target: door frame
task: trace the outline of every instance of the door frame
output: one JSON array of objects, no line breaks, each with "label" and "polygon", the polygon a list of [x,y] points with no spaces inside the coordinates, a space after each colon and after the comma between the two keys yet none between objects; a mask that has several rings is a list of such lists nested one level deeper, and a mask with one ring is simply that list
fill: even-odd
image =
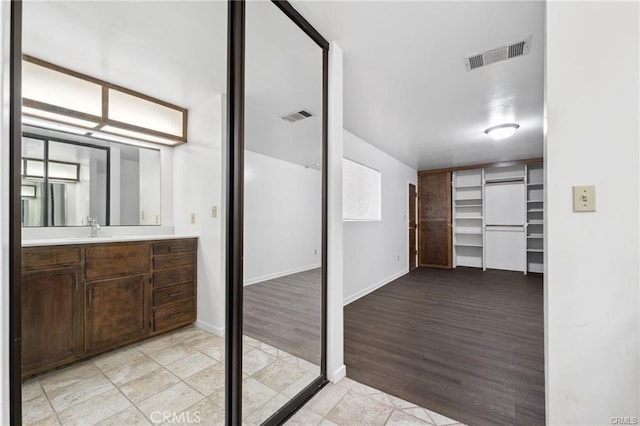
[{"label": "door frame", "polygon": [[[409,181],[408,184],[408,213],[409,235],[408,247],[409,257],[409,261],[408,268],[410,272],[418,268],[418,197],[418,190],[417,185]],[[411,191],[412,186],[413,188],[413,203],[414,225],[413,230],[411,227],[411,206],[412,208]],[[412,234],[414,239],[414,252],[412,256],[411,249],[411,240]],[[411,259],[413,256],[414,263],[412,269]]]}]

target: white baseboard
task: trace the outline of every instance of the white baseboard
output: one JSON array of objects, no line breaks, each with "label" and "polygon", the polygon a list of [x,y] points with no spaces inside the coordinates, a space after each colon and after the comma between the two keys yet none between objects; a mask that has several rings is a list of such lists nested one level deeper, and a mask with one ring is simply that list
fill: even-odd
[{"label": "white baseboard", "polygon": [[319,268],[322,266],[319,264],[315,265],[310,265],[279,272],[245,280],[244,281],[244,286],[246,286],[281,277],[310,270]]},{"label": "white baseboard", "polygon": [[333,383],[337,383],[346,376],[346,366],[343,364],[336,370],[332,373],[328,373],[327,377],[329,381]]},{"label": "white baseboard", "polygon": [[407,274],[410,270],[407,268],[370,286],[344,299],[344,306],[345,306],[370,293],[387,284],[392,281],[397,279],[402,276]]},{"label": "white baseboard", "polygon": [[209,323],[205,322],[201,320],[197,320],[194,324],[194,326],[201,329],[212,333],[218,336],[223,337],[225,336],[225,328],[223,327],[217,327]]}]

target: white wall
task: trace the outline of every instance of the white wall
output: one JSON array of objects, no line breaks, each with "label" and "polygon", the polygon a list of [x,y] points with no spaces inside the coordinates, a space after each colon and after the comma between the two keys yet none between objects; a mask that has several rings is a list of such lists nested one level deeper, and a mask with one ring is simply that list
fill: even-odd
[{"label": "white wall", "polygon": [[382,222],[344,222],[344,303],[348,304],[387,283],[408,272],[408,183],[417,184],[417,171],[399,161],[350,132],[344,130],[344,157],[381,172],[382,178]]},{"label": "white wall", "polygon": [[[198,236],[198,312],[197,325],[220,335],[224,333],[225,288],[222,258],[224,247],[221,236],[222,228],[222,215],[220,207],[222,200],[222,162],[223,120],[224,97],[219,95],[189,109],[189,143],[176,147],[173,156],[173,174],[175,187],[173,221],[176,234]],[[212,217],[212,206],[218,206],[217,218]],[[191,213],[195,213],[195,224],[191,223]],[[163,164],[162,173],[168,173]],[[165,196],[163,191],[163,204]]]},{"label": "white wall", "polygon": [[246,150],[245,157],[244,232],[244,283],[247,285],[290,274],[321,267],[322,207],[322,176],[319,170],[303,166]]},{"label": "white wall", "polygon": [[[546,143],[547,233],[545,289],[546,321],[546,349],[547,423],[553,425],[580,425],[611,424],[610,417],[639,416],[639,263],[638,235],[639,165],[639,33],[638,2],[551,2],[547,4],[546,76],[548,133]],[[572,213],[572,185],[595,184],[597,211],[593,213]]]},{"label": "white wall", "polygon": [[10,407],[9,388],[9,264],[9,132],[9,49],[10,13],[10,2],[0,2],[0,48],[3,65],[0,69],[0,97],[1,101],[0,114],[0,424],[9,424]]}]

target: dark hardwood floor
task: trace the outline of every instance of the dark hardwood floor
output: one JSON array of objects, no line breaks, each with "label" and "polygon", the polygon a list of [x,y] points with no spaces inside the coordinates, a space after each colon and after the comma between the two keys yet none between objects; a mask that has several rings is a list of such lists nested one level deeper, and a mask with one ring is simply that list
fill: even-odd
[{"label": "dark hardwood floor", "polygon": [[321,270],[319,268],[250,285],[244,287],[244,334],[276,347],[320,366],[321,348]]},{"label": "dark hardwood floor", "polygon": [[461,268],[444,270],[418,268],[418,269],[345,307],[345,357],[348,377],[470,425],[545,425],[544,370],[543,288],[541,275],[525,275],[515,272]]}]

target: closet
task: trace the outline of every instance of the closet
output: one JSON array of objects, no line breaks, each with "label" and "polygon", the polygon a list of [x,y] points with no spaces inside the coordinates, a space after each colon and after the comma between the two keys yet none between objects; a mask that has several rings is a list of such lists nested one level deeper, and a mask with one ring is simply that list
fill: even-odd
[{"label": "closet", "polygon": [[[543,164],[539,158],[510,164],[482,165],[457,169],[419,172],[419,230],[420,266],[432,266],[454,268],[458,266],[530,272],[543,273],[544,204],[543,199]],[[443,205],[448,206],[443,212]]]}]

